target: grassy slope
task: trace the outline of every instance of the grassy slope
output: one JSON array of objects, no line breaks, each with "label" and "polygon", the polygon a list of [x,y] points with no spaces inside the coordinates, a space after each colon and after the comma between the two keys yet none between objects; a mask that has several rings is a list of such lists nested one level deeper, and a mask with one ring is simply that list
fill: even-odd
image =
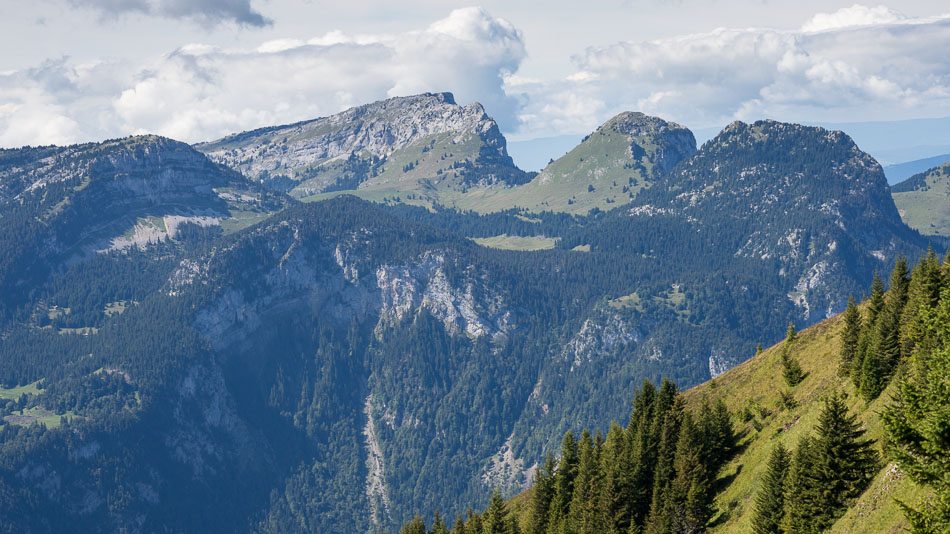
[{"label": "grassy slope", "polygon": [[[596,207],[604,211],[631,202],[630,193],[634,195],[649,182],[638,169],[624,167],[632,161],[630,154],[631,137],[602,127],[567,154],[550,164],[530,182],[522,186],[508,189],[474,189],[446,203],[465,209],[487,212],[519,207],[534,211],[555,211],[584,214]],[[656,148],[647,137],[643,136],[635,140],[650,153]],[[652,164],[645,160],[644,165],[649,170]],[[637,185],[631,185],[631,178],[636,179]],[[588,191],[588,186],[593,186],[593,191]]]},{"label": "grassy slope", "polygon": [[[434,202],[451,207],[485,213],[515,208],[525,208],[530,211],[552,211],[586,214],[594,207],[605,210],[631,202],[631,196],[650,183],[640,170],[624,167],[631,162],[629,136],[606,129],[596,132],[566,155],[549,165],[529,183],[515,187],[460,187],[451,164],[469,159],[472,152],[477,153],[476,139],[467,139],[455,145],[447,138],[431,137],[394,153],[384,166],[384,173],[362,184],[358,190],[319,194],[301,199],[305,201],[313,201],[344,193],[353,194],[366,200],[378,202],[384,197],[388,199],[399,197],[402,202],[430,206]],[[644,135],[636,140],[648,153],[656,148]],[[418,161],[418,166],[407,172],[403,172],[404,166]],[[645,169],[649,170],[653,164],[644,160]],[[427,152],[422,152],[423,145],[433,147]],[[631,185],[631,177],[638,185]],[[436,174],[442,168],[442,175]]]},{"label": "grassy slope", "polygon": [[[894,192],[892,196],[904,222],[911,227],[926,235],[950,236],[950,161],[942,166],[926,172],[921,179],[926,185],[915,190]],[[913,180],[920,175],[916,175],[907,181]]]},{"label": "grassy slope", "polygon": [[549,250],[555,247],[557,239],[548,237],[538,236],[527,237],[519,236],[510,236],[503,234],[501,235],[485,238],[472,238],[475,242],[482,246],[492,248],[521,251]]},{"label": "grassy slope", "polygon": [[[869,406],[857,397],[849,378],[838,376],[840,333],[843,327],[842,317],[838,316],[800,332],[791,352],[807,374],[803,382],[792,390],[798,406],[792,410],[780,408],[780,392],[786,389],[780,359],[782,344],[771,347],[713,380],[684,392],[689,407],[697,408],[703,397],[713,400],[721,397],[731,411],[738,413],[751,403],[769,413],[746,423],[735,421],[740,436],[740,452],[719,472],[719,484],[725,486],[716,498],[715,507],[718,511],[712,520],[711,533],[751,534],[755,496],[765,472],[769,453],[778,442],[794,451],[801,436],[814,431],[822,405],[822,399],[834,390],[848,393],[850,409],[858,415],[868,432],[867,436],[877,440],[876,449],[881,452],[882,429],[879,415],[890,397],[894,384]],[[927,491],[914,485],[894,464],[882,462],[882,466],[869,487],[829,532],[844,534],[875,534],[903,532],[907,525],[894,498],[916,505],[928,496]],[[526,527],[532,491],[528,490],[510,499],[509,507]],[[761,423],[761,430],[755,431],[753,421]]]},{"label": "grassy slope", "polygon": [[[741,452],[720,472],[720,479],[728,482],[728,486],[718,495],[716,505],[721,512],[710,532],[750,533],[755,498],[772,448],[780,442],[793,451],[801,436],[814,431],[822,405],[822,399],[834,390],[848,393],[850,409],[858,415],[868,432],[868,436],[878,441],[876,448],[881,451],[882,430],[879,415],[890,397],[890,389],[869,405],[858,398],[849,379],[838,375],[840,333],[844,323],[839,315],[799,333],[791,353],[801,364],[808,376],[792,391],[799,406],[791,410],[780,408],[780,392],[786,388],[781,371],[781,344],[774,346],[713,380],[683,393],[690,406],[696,406],[702,397],[721,398],[731,410],[738,412],[751,403],[772,413],[754,418],[763,425],[757,432],[752,423],[737,423],[741,438]],[[830,532],[851,533],[882,533],[899,532],[906,526],[902,513],[894,501],[895,497],[915,504],[926,492],[916,487],[891,463],[880,470],[869,488]]]}]

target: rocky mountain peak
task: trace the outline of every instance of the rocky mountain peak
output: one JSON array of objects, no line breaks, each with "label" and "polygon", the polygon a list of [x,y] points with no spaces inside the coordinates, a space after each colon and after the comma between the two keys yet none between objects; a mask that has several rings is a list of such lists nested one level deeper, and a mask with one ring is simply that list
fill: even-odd
[{"label": "rocky mountain peak", "polygon": [[641,198],[630,213],[642,216],[660,212],[682,216],[703,227],[714,228],[722,243],[733,242],[738,256],[778,262],[780,273],[796,281],[788,297],[802,308],[802,317],[829,316],[842,310],[848,291],[859,291],[860,287],[847,288],[856,273],[868,279],[881,262],[891,262],[900,250],[912,250],[920,244],[919,236],[902,224],[880,165],[869,155],[860,150],[846,133],[815,127],[764,120],[750,124],[735,121],[667,176],[664,182]]},{"label": "rocky mountain peak", "polygon": [[[231,135],[216,141],[195,146],[216,161],[236,169],[248,176],[290,190],[298,196],[342,189],[355,189],[389,170],[390,174],[380,181],[387,185],[405,178],[394,174],[408,174],[411,179],[440,180],[444,172],[451,169],[484,167],[491,180],[518,180],[523,173],[515,167],[507,153],[505,140],[495,122],[478,102],[460,107],[451,93],[427,93],[418,95],[392,98],[352,108],[331,116],[283,126],[272,127]],[[416,169],[417,163],[431,156],[428,152],[436,149],[435,143],[439,144],[441,166],[433,161],[424,172]],[[387,161],[396,162],[396,169],[386,166]]]}]

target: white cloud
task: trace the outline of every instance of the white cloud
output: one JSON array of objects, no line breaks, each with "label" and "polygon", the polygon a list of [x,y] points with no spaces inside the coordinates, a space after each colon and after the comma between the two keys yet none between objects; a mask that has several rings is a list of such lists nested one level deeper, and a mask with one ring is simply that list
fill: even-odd
[{"label": "white cloud", "polygon": [[[523,111],[524,128],[541,133],[561,119],[549,115],[550,101],[561,94],[584,99],[587,111],[576,115],[572,131],[581,131],[581,125],[595,126],[614,113],[635,109],[696,126],[723,124],[736,118],[750,120],[768,116],[792,120],[871,120],[884,112],[892,115],[945,115],[950,106],[950,25],[950,15],[923,19],[908,18],[885,7],[868,8],[858,5],[829,14],[814,15],[799,31],[785,31],[770,29],[719,29],[705,33],[638,42],[624,42],[602,47],[592,47],[573,59],[577,69],[567,79],[529,88],[529,104]],[[601,112],[584,120],[585,113],[593,113],[599,102]]]},{"label": "white cloud", "polygon": [[840,9],[833,13],[818,13],[802,26],[802,32],[815,32],[842,29],[851,27],[866,26],[899,22],[907,18],[901,13],[882,5],[871,7],[856,4],[849,7]]},{"label": "white cloud", "polygon": [[[156,133],[187,141],[213,139],[236,131],[323,116],[378,99],[430,91],[453,91],[459,102],[481,101],[502,125],[514,128],[519,101],[503,91],[504,78],[516,70],[526,55],[522,35],[516,28],[478,8],[459,9],[424,29],[391,36],[346,35],[336,31],[310,41],[284,40],[266,42],[253,50],[228,50],[200,44],[188,44],[142,68],[121,63],[105,64],[94,70],[82,68],[65,59],[39,68],[0,75],[0,101],[17,105],[0,111],[0,145],[59,143],[125,135],[131,133]],[[33,126],[39,117],[56,131]],[[80,96],[84,105],[74,105]]]},{"label": "white cloud", "polygon": [[506,131],[524,138],[590,131],[614,113],[636,109],[698,128],[766,117],[798,121],[846,121],[946,115],[950,105],[950,17],[909,18],[887,8],[856,6],[811,17],[800,29],[787,31],[764,28],[718,29],[703,33],[589,48],[573,59],[576,69],[555,80],[517,73],[527,54],[523,34],[511,24],[478,8],[458,9],[425,28],[396,34],[355,34],[335,30],[316,37],[272,40],[247,49],[227,49],[199,43],[186,45],[145,65],[113,60],[81,64],[68,59],[51,60],[31,69],[0,72],[0,146],[88,140],[146,132],[157,133],[188,141],[213,139],[232,132],[323,116],[379,99],[428,91],[453,91],[461,104],[479,100]]}]

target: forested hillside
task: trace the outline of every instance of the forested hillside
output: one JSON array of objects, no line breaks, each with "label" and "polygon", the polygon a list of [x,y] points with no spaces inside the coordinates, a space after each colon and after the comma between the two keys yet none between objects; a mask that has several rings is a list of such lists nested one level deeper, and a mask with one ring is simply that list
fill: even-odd
[{"label": "forested hillside", "polygon": [[[659,119],[626,113],[588,140],[585,151],[619,139],[623,154],[600,160],[650,179],[619,209],[573,214],[512,208],[488,214],[394,200],[379,206],[347,195],[305,204],[285,195],[264,176],[243,176],[182,143],[150,136],[68,147],[27,148],[0,152],[1,289],[0,344],[0,525],[11,531],[394,531],[412,512],[438,509],[453,517],[497,487],[507,497],[527,488],[550,454],[557,454],[565,432],[573,429],[579,458],[605,454],[595,436],[611,419],[627,421],[634,391],[649,378],[668,401],[674,383],[686,389],[723,373],[783,336],[789,321],[804,327],[845,306],[848,292],[859,293],[900,254],[920,255],[928,241],[900,223],[878,167],[843,134],[779,123],[736,124],[693,154],[690,132]],[[727,398],[709,398],[709,409],[724,425],[708,429],[687,392],[670,406],[646,405],[635,416],[656,440],[667,434],[670,492],[654,476],[639,489],[665,503],[693,484],[717,486],[711,473],[743,451],[730,445],[728,426],[741,445],[746,434]],[[893,357],[861,359],[858,387],[871,398],[896,368]],[[706,475],[678,480],[678,439],[690,433],[688,455],[703,456]],[[525,187],[499,183],[476,167],[458,173],[451,188]],[[393,147],[383,119],[345,139]],[[500,250],[491,246],[513,236],[549,244],[546,251]],[[253,144],[276,129],[227,138],[251,153],[286,154]],[[443,97],[429,95],[415,103],[430,111],[460,112]],[[425,114],[392,118],[413,133],[429,128]],[[645,503],[622,524],[648,526]],[[725,438],[712,454],[704,443],[714,434]],[[555,523],[564,523],[569,505],[564,494]],[[583,180],[583,172],[551,181]],[[766,197],[770,209],[748,203]]]},{"label": "forested hillside", "polygon": [[[877,278],[866,301],[859,306],[852,302],[845,313],[798,333],[791,326],[784,341],[711,381],[677,396],[673,385],[665,381],[659,390],[647,382],[634,394],[633,411],[625,429],[612,422],[605,436],[584,431],[579,443],[571,432],[565,435],[558,458],[549,456],[532,489],[508,502],[493,494],[485,511],[458,518],[451,532],[617,532],[884,533],[911,527],[915,533],[941,533],[950,528],[948,443],[944,432],[950,402],[950,255],[942,262],[931,252],[908,273],[906,262],[899,259],[891,275],[889,289]],[[404,533],[425,531],[424,520],[418,516],[403,527]],[[432,532],[450,532],[435,526]]]}]

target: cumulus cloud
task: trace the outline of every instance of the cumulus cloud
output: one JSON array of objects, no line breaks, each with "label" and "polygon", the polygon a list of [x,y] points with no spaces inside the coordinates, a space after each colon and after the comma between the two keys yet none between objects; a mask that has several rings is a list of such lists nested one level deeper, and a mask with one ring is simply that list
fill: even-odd
[{"label": "cumulus cloud", "polygon": [[840,9],[832,13],[818,13],[802,26],[802,31],[811,32],[840,29],[852,27],[892,23],[907,19],[904,15],[885,6],[868,7],[858,4],[849,7]]},{"label": "cumulus cloud", "polygon": [[[309,40],[283,40],[267,42],[252,50],[228,50],[200,44],[186,45],[148,65],[134,68],[122,63],[102,65],[92,70],[61,60],[36,69],[0,74],[0,102],[12,101],[17,105],[0,109],[0,146],[54,142],[58,143],[139,133],[156,133],[187,141],[210,140],[236,131],[324,116],[374,100],[429,91],[453,91],[459,102],[481,101],[503,127],[515,128],[519,101],[503,91],[504,79],[518,68],[526,53],[522,35],[514,26],[476,7],[452,11],[448,16],[423,29],[390,36],[354,35],[334,32]],[[50,131],[35,124],[48,124]],[[80,95],[84,105],[75,105]]]},{"label": "cumulus cloud", "polygon": [[234,22],[240,25],[260,27],[271,24],[270,20],[252,8],[250,0],[68,0],[73,5],[97,10],[107,17],[116,16],[128,13],[139,13],[173,18],[190,19],[209,24],[215,24],[223,22]]},{"label": "cumulus cloud", "polygon": [[[950,100],[950,15],[916,20],[884,7],[869,8],[857,5],[832,13],[815,15],[800,30],[748,29],[719,29],[705,33],[591,48],[573,59],[578,70],[564,80],[532,87],[521,85],[532,97],[523,115],[529,129],[545,130],[567,117],[551,117],[544,109],[552,101],[568,99],[586,102],[573,119],[575,131],[596,127],[607,115],[624,110],[639,110],[694,125],[720,124],[736,118],[750,120],[769,116],[799,120],[858,120],[884,110],[896,114],[946,114]],[[603,115],[590,117],[600,103]]]},{"label": "cumulus cloud", "polygon": [[478,8],[460,9],[422,29],[389,35],[368,35],[334,31],[316,37],[272,40],[249,49],[228,49],[199,44],[186,45],[145,65],[113,60],[80,64],[66,58],[50,61],[31,69],[0,73],[0,146],[77,141],[149,132],[189,141],[209,140],[237,131],[323,116],[382,98],[431,91],[453,91],[461,104],[479,100],[505,131],[523,138],[590,131],[614,113],[636,109],[695,127],[719,125],[735,119],[753,120],[765,117],[799,121],[840,121],[946,115],[950,98],[950,15],[921,19],[906,16],[887,8],[856,6],[813,16],[795,31],[763,28],[717,29],[710,32],[590,48],[573,58],[575,69],[558,80],[518,75],[518,70],[526,56],[525,39],[515,26]]}]

